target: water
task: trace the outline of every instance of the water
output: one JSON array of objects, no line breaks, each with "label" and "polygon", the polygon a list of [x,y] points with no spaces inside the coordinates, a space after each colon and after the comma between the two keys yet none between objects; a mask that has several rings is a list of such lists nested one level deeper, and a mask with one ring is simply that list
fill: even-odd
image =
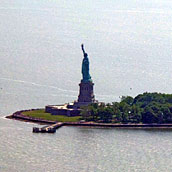
[{"label": "water", "polygon": [[91,75],[95,85],[95,95],[98,100],[107,102],[118,101],[122,95],[128,95],[135,96],[146,91],[151,92],[156,92],[172,93],[171,64],[171,51],[172,37],[171,33],[172,23],[172,2],[167,0],[141,0],[137,1],[125,0],[94,1],[89,0],[85,2],[78,0],[65,1],[51,0],[15,0],[1,0],[0,7],[0,117],[0,171],[5,172],[39,171],[80,172],[93,171],[97,172],[130,171],[161,171],[170,172],[172,168],[171,157],[172,153],[171,144],[172,139],[171,130],[142,130],[108,129],[76,127],[61,127],[56,134],[32,134],[32,128],[35,124],[5,119],[4,116],[12,113],[18,110],[42,107],[48,104],[60,104],[76,100],[78,95],[78,84],[81,78],[81,72],[82,52],[79,44],[84,43],[89,56]]},{"label": "water", "polygon": [[0,164],[1,171],[24,171],[28,172],[33,171],[55,171],[64,172],[97,171],[95,172],[108,171],[112,172],[115,171],[151,171],[155,172],[160,171],[171,171],[172,166],[171,159],[172,150],[171,145],[172,138],[171,131],[147,130],[134,130],[112,129],[101,129],[78,127],[64,127],[58,130],[56,134],[32,134],[31,130],[32,124],[24,124],[20,122],[12,121],[7,122],[6,125],[1,120],[1,142],[0,149],[1,153]]}]

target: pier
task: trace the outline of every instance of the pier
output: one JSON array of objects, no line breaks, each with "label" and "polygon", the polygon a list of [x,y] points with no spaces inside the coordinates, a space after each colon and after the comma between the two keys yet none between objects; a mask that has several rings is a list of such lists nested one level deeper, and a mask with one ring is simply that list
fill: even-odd
[{"label": "pier", "polygon": [[56,128],[57,129],[64,125],[64,123],[60,122],[53,124],[49,126],[45,126],[41,128],[35,127],[33,127],[33,132],[36,133],[55,133],[56,132]]}]

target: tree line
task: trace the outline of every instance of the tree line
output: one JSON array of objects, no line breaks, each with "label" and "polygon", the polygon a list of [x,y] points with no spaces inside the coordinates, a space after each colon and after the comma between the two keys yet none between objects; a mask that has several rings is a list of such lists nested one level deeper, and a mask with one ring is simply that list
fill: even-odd
[{"label": "tree line", "polygon": [[134,98],[130,96],[124,96],[122,97],[120,102],[106,103],[108,104],[102,103],[94,103],[84,107],[81,107],[81,115],[83,120],[88,121],[100,122],[109,123],[163,123],[172,123],[172,94],[153,93],[149,93],[145,92],[147,93],[140,94]]}]

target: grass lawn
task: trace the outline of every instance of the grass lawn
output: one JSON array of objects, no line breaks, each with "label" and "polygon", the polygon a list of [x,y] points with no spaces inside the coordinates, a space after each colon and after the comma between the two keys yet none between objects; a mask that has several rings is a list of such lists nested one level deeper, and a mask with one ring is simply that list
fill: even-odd
[{"label": "grass lawn", "polygon": [[42,119],[54,121],[63,122],[78,122],[80,120],[81,116],[70,117],[62,115],[52,115],[49,113],[45,113],[45,109],[40,109],[42,110],[37,110],[22,112],[22,114],[30,117],[40,118]]}]

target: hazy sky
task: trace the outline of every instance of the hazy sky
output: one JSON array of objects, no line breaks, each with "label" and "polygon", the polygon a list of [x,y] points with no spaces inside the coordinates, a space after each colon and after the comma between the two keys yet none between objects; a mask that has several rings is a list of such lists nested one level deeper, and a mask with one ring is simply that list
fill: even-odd
[{"label": "hazy sky", "polygon": [[130,95],[134,96],[145,91],[152,92],[159,92],[172,93],[172,80],[171,76],[172,68],[172,60],[171,56],[172,52],[172,2],[164,0],[123,0],[119,1],[113,0],[106,1],[102,0],[90,0],[86,1],[76,0],[65,1],[55,0],[1,0],[0,9],[0,72],[0,82],[2,87],[6,87],[6,92],[10,92],[15,88],[13,91],[19,94],[34,94],[34,88],[40,90],[39,94],[58,94],[65,97],[66,102],[77,98],[79,86],[78,85],[81,79],[81,74],[82,52],[80,48],[81,43],[85,43],[85,48],[90,60],[90,70],[92,78],[95,84],[95,94],[98,99],[104,101],[112,101],[116,100],[123,95]]}]

